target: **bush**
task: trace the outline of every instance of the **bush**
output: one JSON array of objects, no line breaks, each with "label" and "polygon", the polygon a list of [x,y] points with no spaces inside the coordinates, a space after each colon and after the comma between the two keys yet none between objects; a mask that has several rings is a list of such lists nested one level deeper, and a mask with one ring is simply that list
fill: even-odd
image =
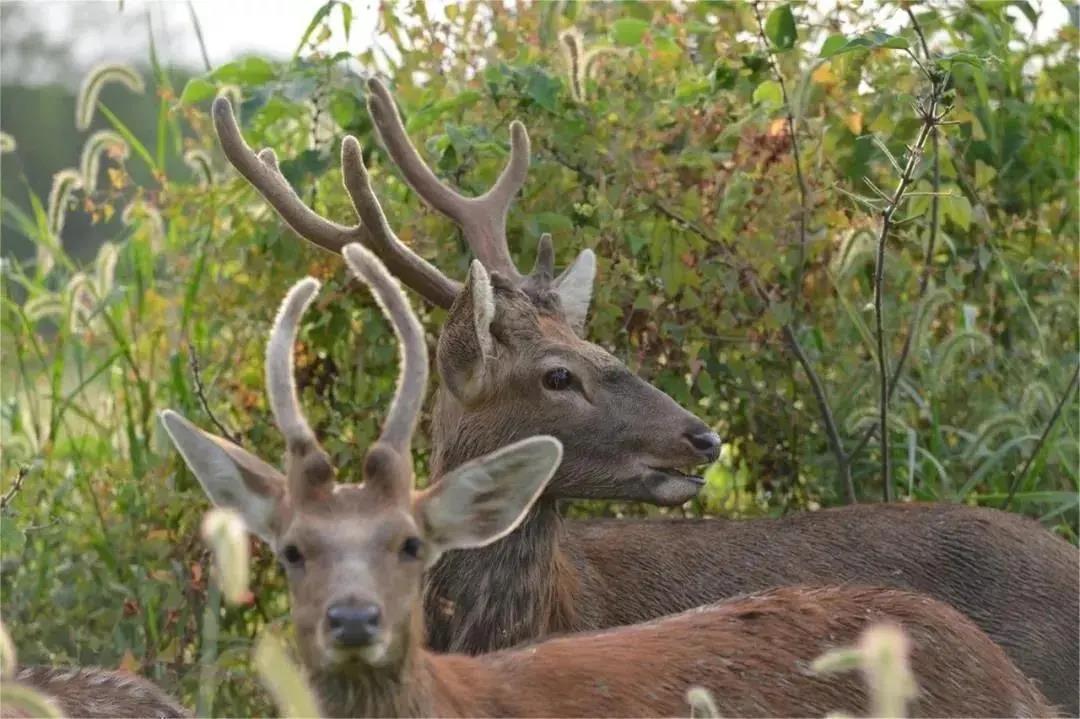
[{"label": "bush", "polygon": [[[90,135],[82,169],[59,172],[53,197],[4,197],[4,228],[34,239],[38,258],[4,265],[2,586],[5,616],[23,660],[132,667],[216,715],[270,711],[249,665],[258,630],[287,616],[283,581],[265,548],[252,544],[254,597],[245,607],[222,609],[198,529],[207,501],[158,428],[155,412],[169,406],[210,427],[208,409],[227,431],[268,459],[282,453],[262,392],[262,344],[284,287],[307,273],[328,283],[302,332],[297,369],[310,416],[344,477],[355,476],[364,446],[374,437],[397,378],[395,339],[366,293],[352,293],[339,259],[299,242],[220,156],[207,104],[220,91],[234,95],[249,144],[276,148],[284,174],[316,210],[341,222],[354,222],[338,169],[339,143],[347,132],[360,139],[378,195],[401,238],[453,276],[464,277],[468,258],[457,230],[417,200],[378,147],[365,109],[363,76],[376,72],[391,82],[413,138],[438,171],[471,194],[488,188],[507,154],[509,120],[524,120],[534,144],[531,176],[508,221],[518,265],[530,267],[540,233],[553,233],[560,265],[586,246],[597,249],[600,269],[588,334],[716,428],[729,444],[689,512],[752,516],[845,503],[851,487],[863,502],[883,496],[882,445],[870,431],[880,423],[874,276],[883,214],[895,205],[883,250],[882,341],[895,386],[888,421],[891,492],[900,499],[966,502],[1021,511],[1077,541],[1077,116],[1077,29],[1068,26],[1044,44],[1020,32],[1008,6],[977,4],[940,11],[888,6],[902,28],[887,35],[857,8],[821,17],[810,8],[781,6],[758,18],[749,4],[568,3],[505,9],[500,5],[451,5],[436,19],[420,4],[378,16],[379,47],[349,56],[324,52],[326,40],[353,22],[345,4],[327,3],[288,62],[241,58],[176,88],[157,64],[144,82],[161,100],[156,141],[146,144],[101,102],[94,117],[112,133]],[[63,250],[62,217],[76,206],[99,222],[122,215],[115,238],[84,266]],[[657,509],[582,503],[580,513],[657,513]],[[422,319],[435,337],[444,313],[424,307]],[[924,129],[931,101],[947,123]],[[88,87],[132,71],[106,68]],[[427,465],[424,437],[414,452],[418,470]],[[18,158],[18,136],[4,145]]]}]

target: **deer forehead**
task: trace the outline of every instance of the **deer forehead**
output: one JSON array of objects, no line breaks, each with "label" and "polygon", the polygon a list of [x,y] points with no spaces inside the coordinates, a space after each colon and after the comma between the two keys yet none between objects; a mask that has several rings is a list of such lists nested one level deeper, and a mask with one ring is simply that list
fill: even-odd
[{"label": "deer forehead", "polygon": [[286,535],[293,541],[305,541],[325,546],[341,547],[364,546],[392,540],[402,533],[416,532],[416,524],[409,508],[389,500],[386,494],[367,484],[353,485],[338,484],[330,496],[319,502],[307,503],[293,511]]}]

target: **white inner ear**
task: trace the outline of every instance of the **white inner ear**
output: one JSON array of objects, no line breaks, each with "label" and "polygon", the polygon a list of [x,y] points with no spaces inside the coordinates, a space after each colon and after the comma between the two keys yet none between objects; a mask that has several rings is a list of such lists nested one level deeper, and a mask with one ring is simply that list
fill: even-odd
[{"label": "white inner ear", "polygon": [[433,543],[440,551],[481,547],[505,536],[519,525],[558,467],[562,456],[562,446],[557,439],[547,436],[537,436],[520,441],[472,461],[448,473],[428,493],[425,512],[427,524],[431,530]]},{"label": "white inner ear", "polygon": [[495,307],[490,279],[486,270],[478,260],[474,260],[470,266],[474,327],[482,357],[486,358],[493,355],[493,345],[490,329],[495,313]]},{"label": "white inner ear", "polygon": [[556,280],[555,287],[559,295],[563,310],[569,324],[580,333],[584,327],[590,303],[596,272],[596,256],[590,248],[580,253],[571,266]]},{"label": "white inner ear", "polygon": [[249,531],[268,543],[272,542],[271,521],[275,507],[275,499],[255,493],[249,489],[233,459],[212,439],[180,415],[170,410],[166,410],[161,413],[162,424],[173,443],[210,498],[216,505],[236,509],[244,519]]}]

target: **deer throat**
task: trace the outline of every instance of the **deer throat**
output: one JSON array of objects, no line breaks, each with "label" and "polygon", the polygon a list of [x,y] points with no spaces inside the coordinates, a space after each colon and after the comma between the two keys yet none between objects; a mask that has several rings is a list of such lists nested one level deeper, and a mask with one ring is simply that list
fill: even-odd
[{"label": "deer throat", "polygon": [[380,668],[358,666],[339,671],[314,671],[310,679],[319,701],[323,716],[332,717],[423,717],[432,715],[431,683],[427,666],[427,658],[422,651],[412,651],[401,664]]},{"label": "deer throat", "polygon": [[447,552],[429,573],[425,591],[425,614],[429,647],[437,652],[483,653],[509,647],[547,635],[580,629],[574,602],[580,587],[579,571],[560,547],[563,525],[554,500],[541,499],[520,527],[508,536],[484,548]]}]

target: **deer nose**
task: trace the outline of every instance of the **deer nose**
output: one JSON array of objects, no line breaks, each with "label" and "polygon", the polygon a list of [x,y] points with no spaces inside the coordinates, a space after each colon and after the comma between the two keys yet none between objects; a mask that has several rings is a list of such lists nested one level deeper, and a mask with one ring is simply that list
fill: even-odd
[{"label": "deer nose", "polygon": [[721,443],[721,439],[717,433],[708,430],[697,432],[688,432],[685,437],[692,447],[702,455],[709,462],[715,461],[719,457]]},{"label": "deer nose", "polygon": [[329,607],[326,614],[327,627],[331,638],[340,647],[360,647],[372,644],[378,635],[381,619],[381,609],[373,603],[350,603],[338,603]]}]

